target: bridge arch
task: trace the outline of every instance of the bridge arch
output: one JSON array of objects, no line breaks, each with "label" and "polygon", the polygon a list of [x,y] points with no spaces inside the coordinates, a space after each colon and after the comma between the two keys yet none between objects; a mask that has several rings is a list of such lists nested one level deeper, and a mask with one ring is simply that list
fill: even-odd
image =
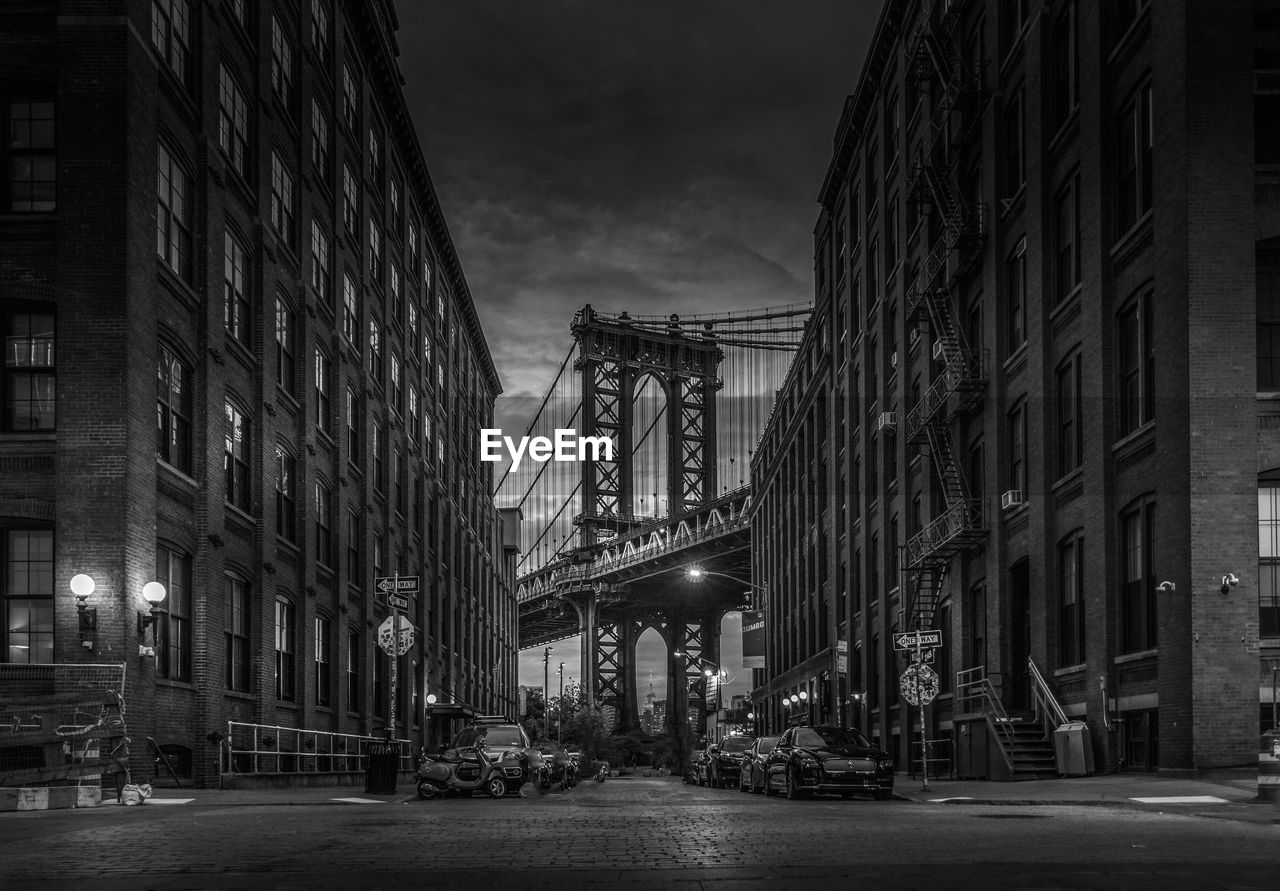
[{"label": "bridge arch", "polygon": [[645,372],[635,379],[631,396],[631,431],[630,490],[631,514],[644,518],[662,518],[671,512],[670,470],[673,458],[671,454],[669,428],[670,391],[667,383],[658,372]]}]

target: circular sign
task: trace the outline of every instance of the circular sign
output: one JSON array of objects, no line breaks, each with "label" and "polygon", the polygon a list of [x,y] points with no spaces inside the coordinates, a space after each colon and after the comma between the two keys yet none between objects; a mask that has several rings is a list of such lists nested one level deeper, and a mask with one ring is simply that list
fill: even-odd
[{"label": "circular sign", "polygon": [[911,706],[927,705],[936,697],[939,691],[939,677],[933,669],[923,663],[911,664],[901,676],[900,687],[904,698]]}]

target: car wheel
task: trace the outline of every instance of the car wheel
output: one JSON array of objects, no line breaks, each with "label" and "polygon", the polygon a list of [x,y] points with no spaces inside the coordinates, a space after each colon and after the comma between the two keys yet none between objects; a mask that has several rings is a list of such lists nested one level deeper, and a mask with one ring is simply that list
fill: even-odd
[{"label": "car wheel", "polygon": [[770,775],[766,772],[763,777],[763,794],[767,797],[771,797],[777,794],[776,790],[772,786]]},{"label": "car wheel", "polygon": [[877,790],[872,793],[876,801],[889,801],[892,797],[892,792],[887,790]]},{"label": "car wheel", "polygon": [[507,785],[505,779],[498,776],[493,776],[488,779],[485,784],[485,790],[488,795],[493,798],[501,798],[505,796],[507,791]]},{"label": "car wheel", "polygon": [[786,798],[789,800],[798,800],[803,797],[793,770],[788,769],[785,775],[786,787]]},{"label": "car wheel", "polygon": [[427,780],[422,779],[417,782],[417,791],[419,796],[426,800],[431,800],[440,796],[441,791],[438,787]]},{"label": "car wheel", "polygon": [[743,793],[750,793],[749,779],[743,774],[740,774],[738,785],[739,791]]}]

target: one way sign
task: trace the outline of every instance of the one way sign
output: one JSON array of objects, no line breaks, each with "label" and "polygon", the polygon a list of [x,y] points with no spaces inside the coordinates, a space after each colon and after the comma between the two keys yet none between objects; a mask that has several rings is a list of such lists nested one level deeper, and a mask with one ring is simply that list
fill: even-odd
[{"label": "one way sign", "polygon": [[403,576],[393,577],[375,577],[375,589],[382,593],[397,593],[403,595],[415,595],[419,593],[419,576]]},{"label": "one way sign", "polygon": [[915,632],[905,632],[894,635],[893,640],[895,650],[914,650],[918,646],[924,648],[935,648],[941,646],[941,633],[937,630],[926,630]]}]

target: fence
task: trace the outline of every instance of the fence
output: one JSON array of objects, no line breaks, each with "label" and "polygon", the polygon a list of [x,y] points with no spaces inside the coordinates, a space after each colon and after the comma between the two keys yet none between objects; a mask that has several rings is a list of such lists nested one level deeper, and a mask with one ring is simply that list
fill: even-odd
[{"label": "fence", "polygon": [[96,782],[111,766],[127,774],[128,757],[124,697],[125,664],[38,664],[0,663],[0,786]]},{"label": "fence", "polygon": [[[225,775],[362,772],[366,770],[368,750],[371,744],[385,745],[388,740],[379,737],[238,722],[228,722],[227,734],[220,749],[220,772]],[[411,741],[406,739],[391,740],[399,746],[401,771],[410,771],[416,768]]]},{"label": "fence", "polygon": [[[953,751],[953,741],[948,737],[927,740],[929,752],[928,763],[928,776],[932,778],[940,778],[945,775],[954,780],[955,774]],[[909,769],[909,777],[914,778],[921,773],[921,742],[917,739],[911,741],[911,751]]]}]

